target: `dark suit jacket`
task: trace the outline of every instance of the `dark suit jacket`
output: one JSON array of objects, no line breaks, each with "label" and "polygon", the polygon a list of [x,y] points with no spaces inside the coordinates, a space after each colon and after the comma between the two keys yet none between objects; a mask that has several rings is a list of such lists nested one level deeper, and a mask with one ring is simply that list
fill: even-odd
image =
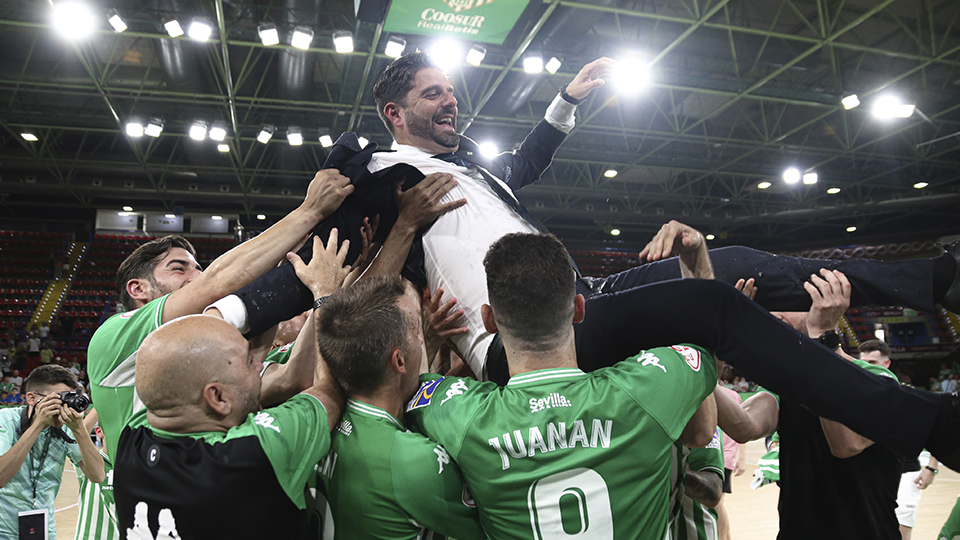
[{"label": "dark suit jacket", "polygon": [[[335,168],[352,180],[355,190],[334,213],[316,226],[314,233],[325,241],[334,226],[338,229],[340,241],[351,239],[347,261],[354,261],[359,254],[362,244],[360,230],[364,218],[380,214],[380,223],[375,239],[382,244],[399,215],[393,194],[395,182],[403,181],[403,191],[414,186],[425,177],[418,169],[402,163],[371,174],[366,168],[373,153],[380,150],[374,142],[361,149],[356,134],[345,131],[331,149],[323,168]],[[516,151],[501,154],[491,159],[481,157],[477,143],[462,136],[457,154],[466,161],[479,165],[504,182],[514,191],[537,181],[551,162],[565,135],[544,120],[538,123]],[[277,323],[290,318],[310,308],[314,300],[310,291],[299,281],[291,265],[284,265],[269,272],[235,293],[243,302],[247,311],[251,336],[258,335]],[[422,245],[419,235],[412,248],[403,270],[403,276],[422,287],[426,285]],[[311,242],[307,242],[297,254],[306,262],[312,257]]]}]

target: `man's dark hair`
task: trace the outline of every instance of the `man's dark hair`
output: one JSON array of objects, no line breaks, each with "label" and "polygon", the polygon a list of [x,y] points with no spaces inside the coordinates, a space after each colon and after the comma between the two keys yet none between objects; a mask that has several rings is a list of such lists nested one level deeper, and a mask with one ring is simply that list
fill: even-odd
[{"label": "man's dark hair", "polygon": [[872,339],[863,342],[858,348],[859,353],[866,353],[874,351],[880,351],[881,355],[889,359],[891,354],[891,349],[889,345],[883,341],[876,339]]},{"label": "man's dark hair", "polygon": [[407,94],[414,86],[416,74],[424,68],[438,68],[425,52],[418,50],[402,56],[391,62],[379,76],[373,87],[373,94],[380,118],[391,134],[394,134],[394,127],[384,114],[384,108],[388,103],[393,102],[406,107],[404,100]]},{"label": "man's dark hair", "polygon": [[196,251],[188,240],[178,235],[170,235],[147,242],[140,246],[123,261],[116,272],[116,288],[122,305],[129,311],[137,308],[136,301],[127,293],[126,286],[131,279],[142,279],[153,280],[153,273],[160,260],[170,249],[181,248],[187,251],[196,259]]},{"label": "man's dark hair", "polygon": [[393,350],[404,345],[408,321],[396,303],[405,291],[404,283],[399,276],[383,276],[361,281],[329,297],[317,312],[317,340],[320,353],[348,395],[371,393],[381,385],[385,377],[386,367]]},{"label": "man's dark hair", "polygon": [[536,351],[550,350],[556,347],[572,323],[575,291],[575,273],[563,244],[553,235],[513,233],[502,237],[490,247],[483,261],[485,270],[490,303],[501,331],[521,341],[517,345],[525,350]]},{"label": "man's dark hair", "polygon": [[47,387],[62,383],[68,386],[72,389],[78,388],[78,383],[76,377],[67,369],[59,365],[51,364],[36,367],[23,382],[22,391],[23,395],[40,387]]}]

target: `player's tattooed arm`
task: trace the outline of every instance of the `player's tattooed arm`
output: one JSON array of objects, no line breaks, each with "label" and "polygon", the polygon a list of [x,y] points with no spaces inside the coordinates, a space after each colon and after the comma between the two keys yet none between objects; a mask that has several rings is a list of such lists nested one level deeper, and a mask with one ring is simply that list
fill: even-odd
[{"label": "player's tattooed arm", "polygon": [[720,502],[722,495],[722,480],[715,472],[707,471],[688,471],[684,478],[684,491],[686,495],[710,508],[715,508]]}]

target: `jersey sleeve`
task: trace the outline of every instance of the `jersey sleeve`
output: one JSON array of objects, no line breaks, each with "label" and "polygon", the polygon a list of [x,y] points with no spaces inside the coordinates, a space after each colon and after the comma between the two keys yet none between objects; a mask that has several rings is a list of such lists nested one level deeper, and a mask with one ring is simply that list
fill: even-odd
[{"label": "jersey sleeve", "polygon": [[465,486],[460,470],[443,447],[418,434],[397,432],[398,439],[393,447],[391,458],[391,472],[394,492],[400,505],[413,521],[431,531],[461,540],[482,540],[486,538],[481,525],[477,508]]},{"label": "jersey sleeve", "polygon": [[271,464],[281,486],[293,502],[301,509],[305,508],[304,489],[309,475],[313,473],[314,467],[328,451],[330,446],[330,430],[326,412],[319,400],[308,394],[298,394],[279,406],[266,409],[248,418],[247,422],[253,424],[252,428]]},{"label": "jersey sleeve", "polygon": [[[650,414],[655,418],[671,439],[678,439],[684,427],[705,398],[715,390],[717,379],[717,369],[712,353],[695,345],[676,345],[671,347],[651,349],[607,368],[606,374],[629,394]],[[670,399],[663,398],[670,395]]]},{"label": "jersey sleeve", "polygon": [[691,448],[687,460],[689,469],[693,471],[710,471],[718,474],[723,480],[724,474],[724,465],[723,442],[721,431],[717,428],[713,438],[707,446],[702,448]]},{"label": "jersey sleeve", "polygon": [[496,387],[495,383],[481,383],[475,380],[452,377],[444,377],[434,374],[425,374],[420,377],[421,386],[406,406],[404,420],[412,430],[418,432],[443,445],[455,461],[459,454],[464,434],[469,423],[477,411],[477,398],[488,392],[490,387]]},{"label": "jersey sleeve", "polygon": [[284,364],[288,361],[294,344],[296,342],[292,342],[281,347],[274,349],[268,353],[263,362],[265,364],[271,363]]}]

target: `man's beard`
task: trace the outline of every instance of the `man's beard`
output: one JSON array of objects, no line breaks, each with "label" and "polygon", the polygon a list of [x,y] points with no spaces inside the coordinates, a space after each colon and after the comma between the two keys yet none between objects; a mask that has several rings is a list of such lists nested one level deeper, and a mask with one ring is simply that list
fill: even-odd
[{"label": "man's beard", "polygon": [[[441,132],[437,131],[437,124],[432,120],[419,116],[408,108],[405,120],[410,134],[421,138],[431,140],[444,147],[449,148],[456,148],[459,144],[459,136],[456,132],[452,133]],[[448,110],[441,111],[437,114],[453,114],[453,111]],[[454,129],[456,129],[456,119],[454,116]]]}]

